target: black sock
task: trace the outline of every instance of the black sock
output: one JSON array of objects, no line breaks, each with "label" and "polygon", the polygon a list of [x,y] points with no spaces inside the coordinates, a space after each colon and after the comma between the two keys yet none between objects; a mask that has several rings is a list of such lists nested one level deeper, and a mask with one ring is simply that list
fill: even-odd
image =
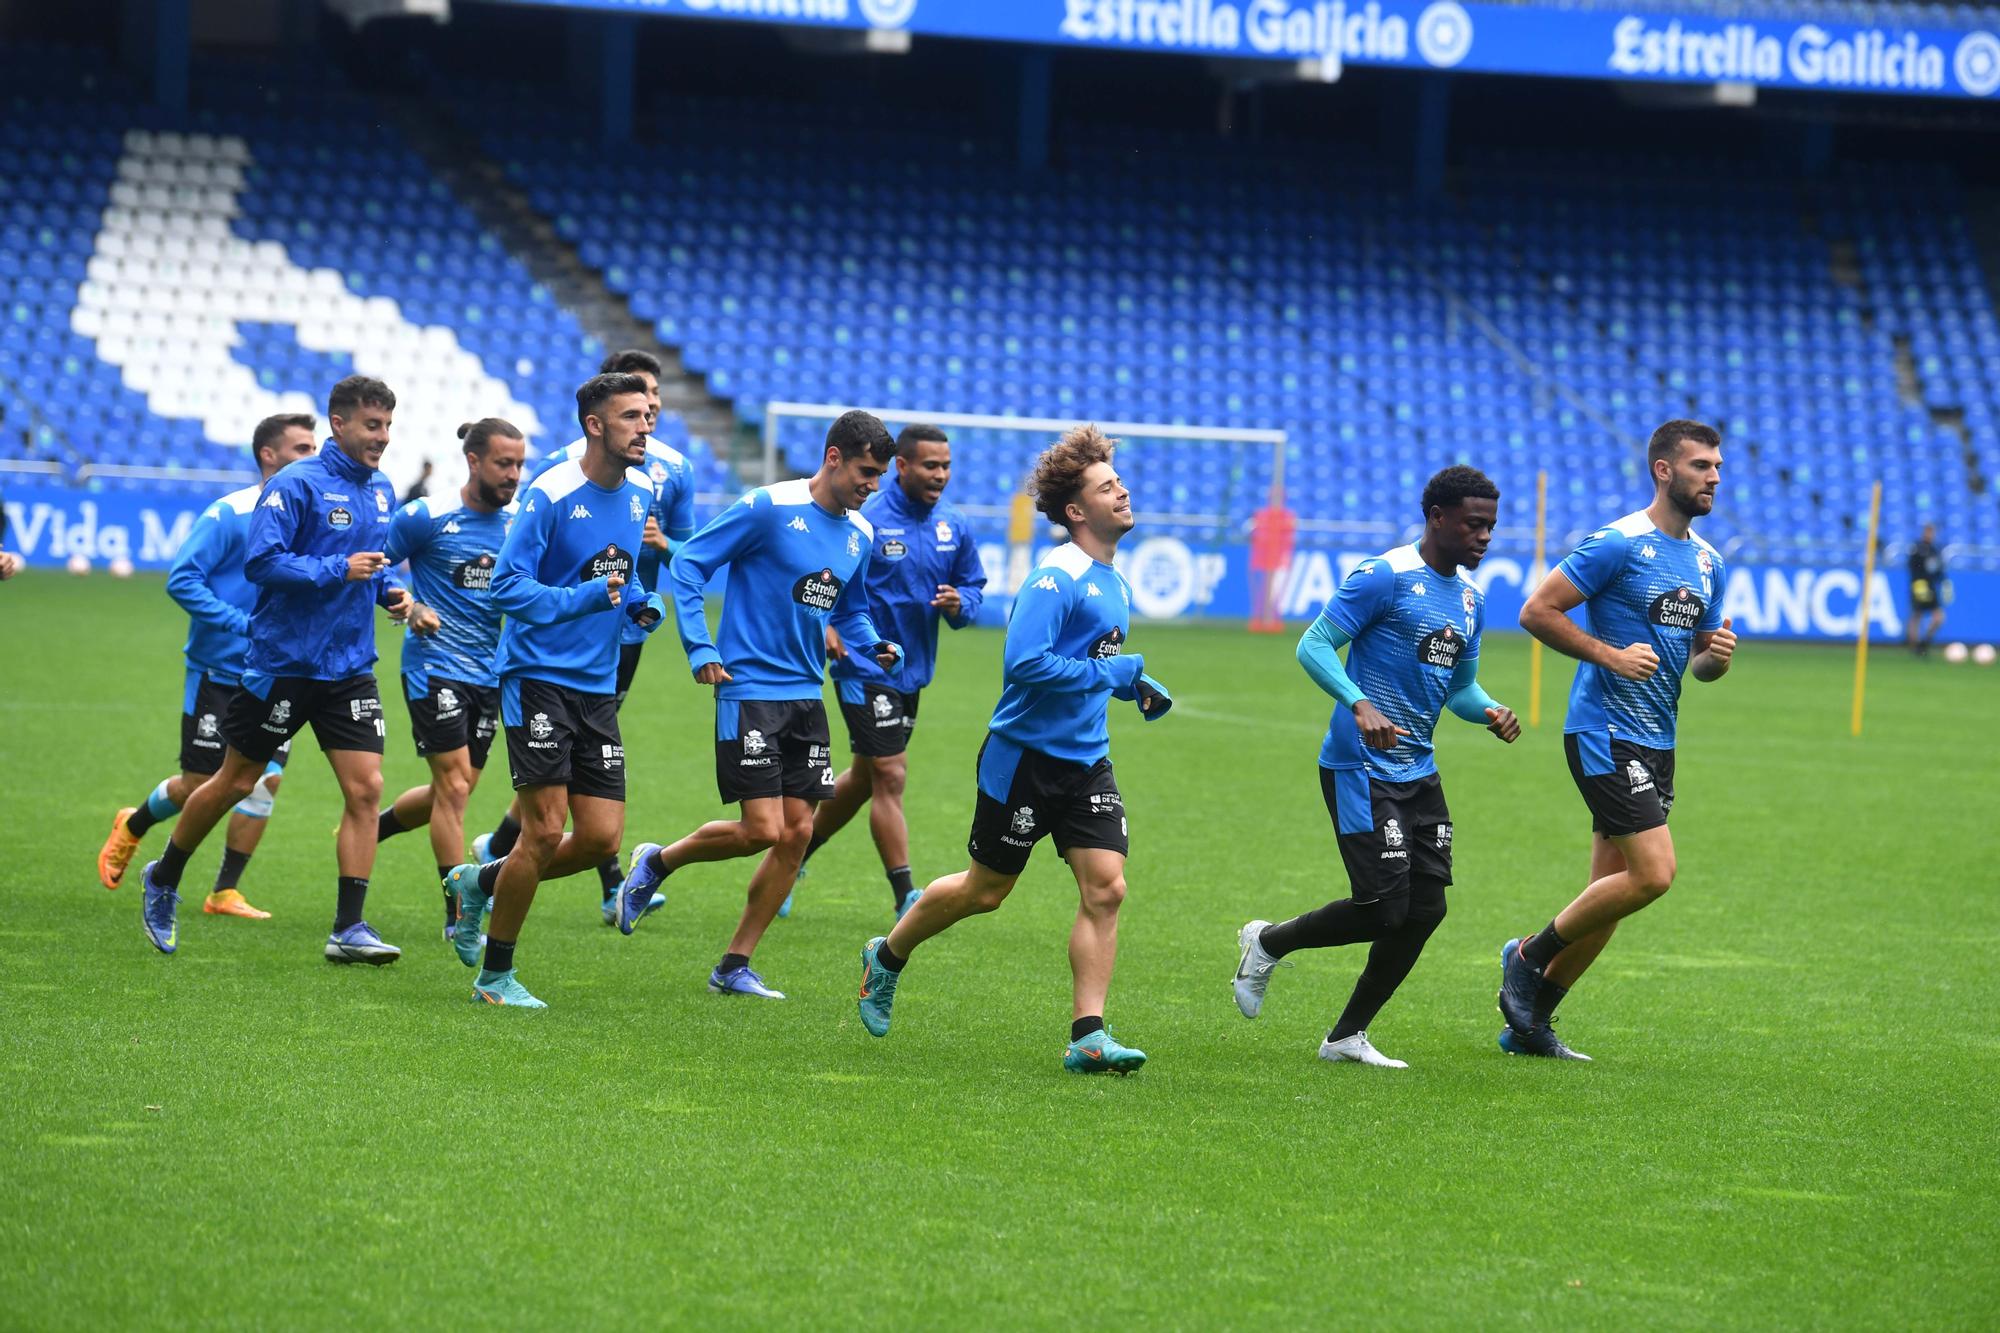
[{"label": "black sock", "polygon": [[480,890],[489,895],[494,894],[504,858],[482,863],[477,873],[477,880]]},{"label": "black sock", "polygon": [[1523,942],[1521,949],[1523,959],[1538,972],[1545,970],[1547,966],[1569,943],[1560,936],[1552,919],[1548,926],[1531,938]]},{"label": "black sock", "polygon": [[135,838],[142,838],[149,829],[159,822],[151,813],[149,804],[151,793],[147,800],[141,801],[124,822],[125,831]]},{"label": "black sock", "polygon": [[1074,1042],[1104,1028],[1104,1021],[1100,1015],[1093,1015],[1073,1019],[1070,1040]]},{"label": "black sock", "polygon": [[724,953],[717,968],[717,972],[725,975],[736,968],[748,966],[749,956],[733,953]]},{"label": "black sock", "polygon": [[898,973],[904,969],[908,960],[895,954],[885,938],[876,948],[876,961],[879,966],[893,973]]},{"label": "black sock", "polygon": [[1555,1010],[1567,993],[1568,988],[1544,977],[1538,991],[1533,1007],[1533,1017],[1532,1021],[1534,1026],[1546,1026],[1551,1020]]},{"label": "black sock", "polygon": [[1412,915],[1398,930],[1372,944],[1365,967],[1357,980],[1349,1001],[1329,1035],[1330,1040],[1339,1040],[1365,1030],[1410,972],[1429,938],[1442,918],[1418,918]]},{"label": "black sock", "polygon": [[161,886],[171,889],[177,888],[190,854],[180,849],[177,844],[170,840],[156,863],[153,873],[153,880]]},{"label": "black sock", "polygon": [[1332,902],[1286,921],[1266,927],[1260,937],[1261,947],[1274,957],[1281,958],[1298,949],[1335,947],[1377,938],[1382,933],[1374,904],[1359,904],[1348,898]]},{"label": "black sock", "polygon": [[815,833],[811,837],[801,859],[802,868],[811,858],[828,840],[827,838]]},{"label": "black sock", "polygon": [[361,921],[369,882],[366,877],[339,876],[338,881],[336,915],[333,928],[336,933]]},{"label": "black sock", "polygon": [[597,866],[599,876],[603,900],[609,901],[625,879],[618,858],[615,854]]},{"label": "black sock", "polygon": [[219,892],[236,888],[240,880],[241,874],[251,858],[251,852],[242,852],[226,847],[215,883],[215,891]]},{"label": "black sock", "polygon": [[378,843],[397,834],[408,831],[396,816],[393,807],[381,809],[378,818]]},{"label": "black sock", "polygon": [[513,848],[517,842],[521,831],[521,825],[510,815],[504,816],[492,834],[489,843],[489,855],[497,859],[504,858]]},{"label": "black sock", "polygon": [[892,898],[895,906],[900,909],[904,900],[914,889],[911,869],[908,865],[887,870],[887,875],[892,892]]},{"label": "black sock", "polygon": [[502,941],[489,935],[486,942],[483,965],[486,972],[494,974],[503,973],[513,969],[516,941]]},{"label": "black sock", "polygon": [[454,866],[439,864],[437,868],[443,897],[446,927],[455,923],[457,916],[457,896],[445,881]]}]

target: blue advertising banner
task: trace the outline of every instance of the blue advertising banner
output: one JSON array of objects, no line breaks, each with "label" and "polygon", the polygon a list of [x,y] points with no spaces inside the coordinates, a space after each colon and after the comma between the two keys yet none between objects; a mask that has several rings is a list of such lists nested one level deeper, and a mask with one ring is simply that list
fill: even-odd
[{"label": "blue advertising banner", "polygon": [[2000,36],[1989,30],[1621,12],[1618,8],[1565,8],[1437,0],[944,0],[508,0],[649,14],[854,29],[903,30],[922,35],[1318,63],[1328,79],[1349,64],[1547,76],[1700,83],[1732,82],[1771,87],[1981,98],[2000,92]]}]

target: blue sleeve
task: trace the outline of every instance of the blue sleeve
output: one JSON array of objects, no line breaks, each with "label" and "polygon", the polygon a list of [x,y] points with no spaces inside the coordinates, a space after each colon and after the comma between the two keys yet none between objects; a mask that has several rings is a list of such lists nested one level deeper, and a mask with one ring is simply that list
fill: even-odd
[{"label": "blue sleeve", "polygon": [[961,514],[959,524],[960,542],[950,580],[960,594],[961,608],[958,617],[946,617],[947,623],[956,630],[973,624],[984,599],[984,590],[987,580],[977,546]]},{"label": "blue sleeve", "polygon": [[1322,615],[1350,641],[1388,610],[1394,595],[1395,575],[1387,561],[1378,558],[1365,561],[1352,571],[1323,610]]},{"label": "blue sleeve", "polygon": [[1476,637],[1469,653],[1458,661],[1449,682],[1445,705],[1456,716],[1466,721],[1481,725],[1487,724],[1486,709],[1501,707],[1477,682],[1477,642]]},{"label": "blue sleeve", "polygon": [[[1724,617],[1723,610],[1724,592],[1726,585],[1724,564],[1719,555],[1711,555],[1711,594],[1707,601],[1703,617],[1697,626],[1697,632],[1712,633],[1721,629]],[[1866,589],[1863,593],[1864,610],[1867,599]]]},{"label": "blue sleeve", "polygon": [[1365,698],[1364,692],[1346,671],[1338,650],[1351,642],[1351,637],[1335,623],[1332,617],[1333,605],[1329,607],[1312,623],[1301,637],[1296,650],[1297,659],[1319,688],[1350,709]]},{"label": "blue sleeve", "polygon": [[251,583],[280,588],[330,588],[345,581],[349,559],[343,554],[320,556],[293,553],[290,548],[311,500],[296,480],[279,476],[266,485],[252,512],[246,544],[245,575]]},{"label": "blue sleeve", "polygon": [[731,562],[761,531],[769,505],[760,505],[757,491],[732,505],[675,550],[667,570],[679,635],[693,671],[722,660],[709,634],[705,613],[704,590],[717,571]]},{"label": "blue sleeve", "polygon": [[694,533],[694,473],[691,465],[683,464],[670,480],[673,491],[665,508],[666,520],[662,527],[670,543],[677,544],[684,542]]},{"label": "blue sleeve", "polygon": [[874,625],[867,611],[866,581],[872,550],[871,546],[863,545],[858,565],[841,591],[828,617],[828,622],[845,643],[861,650],[883,641],[884,637]]},{"label": "blue sleeve", "polygon": [[1603,528],[1592,534],[1581,543],[1556,567],[1585,599],[1594,597],[1612,582],[1622,569],[1628,554],[1629,539],[1615,528]]},{"label": "blue sleeve", "polygon": [[224,526],[233,512],[219,502],[205,511],[198,519],[171,564],[166,584],[169,596],[197,622],[239,635],[249,634],[249,615],[218,596],[213,589],[210,576],[217,565],[228,557],[230,535]]},{"label": "blue sleeve", "polygon": [[384,553],[391,566],[402,563],[429,543],[433,531],[427,501],[420,499],[400,508],[392,521]]},{"label": "blue sleeve", "polygon": [[1143,658],[1136,654],[1100,659],[1066,657],[1054,651],[1055,642],[1075,596],[1075,584],[1068,576],[1045,570],[1017,595],[1007,628],[1003,661],[1003,679],[1010,684],[1019,684],[1054,693],[1084,693],[1131,686],[1143,671]]},{"label": "blue sleeve", "polygon": [[543,625],[565,622],[609,608],[607,580],[601,577],[574,587],[558,587],[542,584],[537,578],[541,560],[557,517],[557,507],[553,502],[537,504],[534,499],[511,526],[496,563],[491,585],[493,602],[509,616],[530,624]]}]

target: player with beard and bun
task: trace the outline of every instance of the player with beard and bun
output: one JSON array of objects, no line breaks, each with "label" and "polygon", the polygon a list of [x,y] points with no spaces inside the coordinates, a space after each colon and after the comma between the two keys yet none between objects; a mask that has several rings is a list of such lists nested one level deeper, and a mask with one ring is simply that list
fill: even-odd
[{"label": "player with beard and bun", "polygon": [[[500,722],[499,683],[495,668],[503,616],[491,593],[491,582],[509,526],[527,446],[519,430],[504,419],[488,418],[459,427],[468,474],[455,506],[421,498],[403,506],[392,523],[385,554],[392,563],[409,560],[414,607],[403,646],[401,676],[417,751],[430,767],[431,783],[405,791],[379,815],[378,841],[428,824],[440,885],[464,857],[464,815],[469,796],[478,783]],[[445,887],[445,940],[452,939],[458,915],[455,895]]]},{"label": "player with beard and bun", "polygon": [[[179,775],[162,780],[138,806],[118,810],[98,861],[101,884],[116,890],[146,831],[177,814],[191,793],[221,766],[224,750],[222,722],[245,667],[250,619],[258,589],[244,577],[245,539],[262,485],[282,468],[314,453],[316,419],[308,414],[282,414],[264,418],[253,431],[252,450],[262,480],[220,498],[200,515],[173,561],[166,583],[167,592],[189,615]],[[278,749],[253,789],[231,815],[216,885],[203,904],[204,913],[264,919],[271,915],[246,902],[237,884],[266,827],[289,752],[288,744]]]},{"label": "player with beard and bun", "polygon": [[[902,659],[902,648],[881,638],[868,614],[865,590],[873,531],[859,509],[880,481],[895,446],[879,418],[852,410],[831,423],[817,474],[753,490],[690,538],[673,557],[670,572],[681,639],[698,682],[716,687],[716,772],[722,802],[739,805],[739,819],[711,821],[667,847],[641,842],[617,900],[618,926],[628,936],[669,874],[687,864],[763,854],[749,882],[744,913],[707,986],[717,994],[784,1000],[750,965],[751,955],[792,888],[813,826],[814,806],[834,789],[828,722],[821,694],[826,628],[830,623],[845,642],[889,669]],[[704,609],[704,589],[725,565],[729,571],[716,638],[711,642]]]},{"label": "player with beard and bun", "polygon": [[[1656,492],[1650,507],[1617,520],[1588,537],[1535,589],[1520,614],[1520,624],[1545,644],[1580,661],[1570,696],[1564,738],[1570,772],[1594,820],[1589,885],[1546,928],[1526,939],[1506,942],[1498,1002],[1507,1025],[1498,1039],[1508,1053],[1581,1060],[1551,1029],[1557,1006],[1609,940],[1620,921],[1666,894],[1674,879],[1677,860],[1667,821],[1674,802],[1676,723],[1683,671],[1707,683],[1729,671],[1737,641],[1718,604],[1725,582],[1722,558],[1690,525],[1712,511],[1722,463],[1719,433],[1698,421],[1672,420],[1655,430],[1646,453]],[[1568,616],[1580,604],[1588,609],[1587,631]]]},{"label": "player with beard and bun", "polygon": [[470,967],[481,961],[480,921],[490,901],[493,910],[472,1000],[528,1008],[546,1008],[515,976],[514,951],[540,882],[578,873],[615,854],[623,834],[626,773],[615,695],[619,640],[625,623],[655,629],[665,615],[665,603],[636,580],[635,555],[655,492],[641,466],[649,423],[645,386],[633,375],[603,374],[586,381],[575,394],[587,447],[580,457],[545,471],[531,483],[504,542],[492,578],[493,603],[507,616],[496,663],[512,775],[522,814],[521,839],[504,859],[453,868],[445,882],[461,909],[452,942],[461,962]]},{"label": "player with beard and bun", "polygon": [[339,784],[344,806],[336,837],[337,895],[333,925],[323,953],[330,962],[387,964],[401,956],[362,917],[375,855],[385,728],[373,666],[377,656],[372,607],[380,604],[401,620],[411,604],[406,590],[391,577],[382,551],[394,506],[392,489],[377,467],[389,441],[396,397],[380,380],[352,375],[333,386],[327,405],[332,439],[315,454],[285,466],[265,484],[253,510],[245,543],[244,574],[258,589],[241,687],[231,698],[221,727],[226,746],[219,769],[189,796],[161,858],[145,867],[142,921],[151,944],[168,955],[177,950],[177,888],[188,858],[232,806],[248,797],[274,754],[310,722]]},{"label": "player with beard and bun", "polygon": [[[638,580],[645,588],[659,590],[664,587],[666,562],[673,548],[694,531],[694,473],[688,459],[677,450],[653,438],[660,409],[659,380],[663,369],[658,359],[642,349],[629,349],[608,354],[599,368],[599,374],[630,374],[642,382],[647,394],[646,439],[641,467],[654,486],[655,497],[646,519],[638,552]],[[650,631],[628,622],[622,632],[614,696],[621,710],[634,678]],[[483,862],[505,856],[519,836],[518,802],[510,806],[497,829],[474,840],[474,859]],[[598,866],[603,924],[615,925],[614,893],[624,877],[616,851]],[[552,467],[580,459],[589,442],[580,438],[536,463],[528,472],[530,482]],[[651,905],[649,911],[665,905],[663,896]]]},{"label": "player with beard and bun", "polygon": [[1118,543],[1134,526],[1130,497],[1111,462],[1115,443],[1092,424],[1071,429],[1039,458],[1028,485],[1039,511],[1072,536],[1028,573],[1010,614],[1003,656],[1003,690],[977,763],[977,792],[967,870],[930,883],[886,937],[872,938],[861,951],[860,1019],[871,1036],[885,1036],[904,966],[917,946],[968,916],[996,910],[1015,886],[1037,841],[1050,834],[1077,882],[1081,902],[1068,944],[1073,980],[1073,1015],[1063,1068],[1076,1073],[1130,1073],[1145,1064],[1146,1055],[1113,1039],[1102,1018],[1115,960],[1128,840],[1126,815],[1108,754],[1108,704],[1114,698],[1136,702],[1146,721],[1163,717],[1173,704],[1165,688],[1144,673],[1143,658],[1123,653],[1130,620],[1131,588],[1112,565]]},{"label": "player with beard and bun", "polygon": [[[1315,682],[1337,701],[1319,757],[1320,786],[1351,886],[1351,895],[1279,924],[1254,919],[1239,931],[1240,962],[1234,979],[1235,998],[1244,1017],[1257,1018],[1277,962],[1295,950],[1371,942],[1367,961],[1341,1016],[1318,1051],[1322,1060],[1406,1069],[1373,1047],[1366,1030],[1412,968],[1446,912],[1446,889],[1452,882],[1453,827],[1436,766],[1432,738],[1441,710],[1483,726],[1511,745],[1521,733],[1513,712],[1492,700],[1476,682],[1485,604],[1482,592],[1462,571],[1478,567],[1495,530],[1499,491],[1482,472],[1455,465],[1432,476],[1421,498],[1426,527],[1420,540],[1359,564],[1298,643],[1298,659]],[[1353,644],[1344,669],[1337,652]]]}]

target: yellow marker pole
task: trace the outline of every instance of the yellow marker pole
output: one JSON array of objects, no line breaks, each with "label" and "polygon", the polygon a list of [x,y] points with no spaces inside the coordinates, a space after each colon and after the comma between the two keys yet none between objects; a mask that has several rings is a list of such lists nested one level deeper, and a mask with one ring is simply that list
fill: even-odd
[{"label": "yellow marker pole", "polygon": [[[1531,635],[1530,654],[1529,726],[1538,728],[1541,722],[1542,700],[1543,643]],[[1545,560],[1546,528],[1546,488],[1547,474],[1544,470],[1537,473],[1533,570],[1541,570]]]},{"label": "yellow marker pole", "polygon": [[1858,613],[1859,621],[1855,675],[1851,720],[1851,735],[1858,738],[1862,731],[1870,624],[1870,606],[1872,578],[1874,572],[1882,489],[1879,479],[1873,486],[1872,491]]}]

